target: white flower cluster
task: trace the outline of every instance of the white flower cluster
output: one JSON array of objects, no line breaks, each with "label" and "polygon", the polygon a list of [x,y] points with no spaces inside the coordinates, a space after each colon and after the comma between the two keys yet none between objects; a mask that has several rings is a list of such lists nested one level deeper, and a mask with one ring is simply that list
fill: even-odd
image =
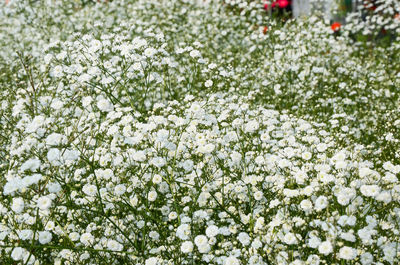
[{"label": "white flower cluster", "polygon": [[[315,17],[289,21],[283,26],[258,16],[256,1],[186,1],[157,0],[82,2],[46,1],[46,5],[11,0],[0,14],[0,44],[11,49],[0,49],[0,59],[8,63],[0,68],[0,123],[0,247],[0,264],[197,264],[244,265],[289,264],[293,265],[344,264],[398,264],[400,248],[400,172],[398,144],[400,117],[398,109],[399,66],[393,58],[400,52],[398,41],[387,48],[378,48],[370,57],[347,36],[334,36],[328,26]],[[270,23],[267,31],[262,29],[266,21]],[[17,55],[11,47],[19,48]]]},{"label": "white flower cluster", "polygon": [[[160,108],[156,106],[145,120],[138,120],[131,108],[121,108],[117,106],[104,117],[101,109],[83,109],[78,117],[70,116],[60,138],[75,139],[63,144],[42,145],[40,139],[54,139],[53,125],[49,123],[44,136],[31,131],[10,146],[10,151],[35,140],[35,144],[22,155],[13,154],[14,168],[8,171],[9,179],[2,194],[14,196],[10,206],[2,204],[2,216],[8,220],[20,220],[19,230],[15,231],[11,221],[2,226],[2,242],[12,244],[17,240],[30,240],[37,236],[40,244],[58,244],[64,239],[69,239],[78,250],[81,246],[120,252],[123,257],[152,264],[152,259],[177,262],[171,253],[178,254],[182,263],[200,260],[222,264],[238,264],[245,261],[257,264],[300,262],[327,260],[332,261],[363,259],[385,260],[393,263],[396,257],[400,208],[392,207],[400,201],[400,183],[394,176],[400,169],[389,162],[380,170],[351,150],[337,149],[337,143],[321,126],[261,107],[253,108],[242,97],[213,94],[205,101],[196,101],[189,95],[180,105],[173,101]],[[34,176],[38,170],[42,175],[27,190],[5,190],[19,175]],[[73,149],[79,154],[72,164],[65,159],[53,164],[47,153],[56,148],[61,153]],[[74,262],[75,252],[51,252],[52,258]],[[45,160],[36,164],[24,159],[29,153]],[[14,253],[21,250],[9,248],[13,256],[26,257]],[[75,112],[81,106],[71,105]],[[57,184],[51,184],[48,180],[57,180]],[[74,125],[77,130],[67,130]],[[122,250],[132,254],[126,256]],[[104,258],[112,254],[105,252]],[[375,249],[372,254],[367,248]]]}]

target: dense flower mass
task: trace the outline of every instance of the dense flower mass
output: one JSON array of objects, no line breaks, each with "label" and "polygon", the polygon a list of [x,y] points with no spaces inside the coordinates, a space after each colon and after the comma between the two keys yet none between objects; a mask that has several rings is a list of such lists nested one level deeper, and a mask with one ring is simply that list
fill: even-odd
[{"label": "dense flower mass", "polygon": [[[377,9],[350,15],[347,22],[335,28],[319,14],[283,22],[267,16],[262,1],[173,1],[169,0],[109,1],[39,1],[34,3],[12,0],[0,8],[0,46],[0,76],[0,264],[190,264],[251,265],[284,264],[296,265],[341,264],[398,264],[400,256],[400,193],[399,130],[400,40],[397,35],[400,25],[379,19],[400,10],[395,1],[377,2]],[[390,42],[380,41],[388,36],[364,39],[370,32],[359,33],[355,25],[359,20],[375,29],[381,26],[391,30]],[[279,7],[293,1],[274,1]]]}]

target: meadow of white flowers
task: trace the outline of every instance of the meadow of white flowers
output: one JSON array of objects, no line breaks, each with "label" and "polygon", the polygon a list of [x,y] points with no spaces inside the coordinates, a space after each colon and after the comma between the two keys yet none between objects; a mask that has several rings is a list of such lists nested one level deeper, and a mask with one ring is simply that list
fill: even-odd
[{"label": "meadow of white flowers", "polygon": [[396,0],[376,1],[379,7],[371,11],[368,5],[347,16],[345,24],[336,33],[320,13],[283,22],[266,14],[263,1],[237,0],[214,1],[178,0],[92,1],[12,0],[0,3],[0,264],[135,264],[139,265],[193,264],[245,265],[400,264],[400,15],[400,3]]}]

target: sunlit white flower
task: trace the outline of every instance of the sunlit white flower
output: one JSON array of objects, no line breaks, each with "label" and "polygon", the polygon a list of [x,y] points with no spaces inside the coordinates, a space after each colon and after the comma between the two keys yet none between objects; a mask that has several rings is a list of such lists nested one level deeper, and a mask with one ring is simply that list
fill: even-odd
[{"label": "sunlit white flower", "polygon": [[146,57],[151,57],[155,55],[157,51],[157,50],[151,47],[149,47],[145,49],[144,54]]},{"label": "sunlit white flower", "polygon": [[51,204],[52,204],[52,200],[48,197],[46,196],[42,196],[44,197],[40,197],[37,202],[37,207],[42,210],[48,210],[46,209],[50,208]]},{"label": "sunlit white flower", "polygon": [[11,209],[16,213],[20,213],[24,210],[24,206],[25,206],[23,198],[17,197],[18,198],[13,198],[12,203]]},{"label": "sunlit white flower", "polygon": [[238,237],[237,237],[240,243],[244,246],[245,246],[249,245],[251,240],[250,236],[246,233],[244,232],[240,232],[242,233],[239,233]]},{"label": "sunlit white flower", "polygon": [[193,251],[193,243],[190,241],[184,241],[181,246],[181,248],[180,248],[183,253],[189,253]]},{"label": "sunlit white flower", "polygon": [[308,241],[307,245],[311,248],[318,248],[320,246],[321,242],[321,241],[318,237],[312,236],[311,236]]},{"label": "sunlit white flower", "polygon": [[100,110],[105,112],[109,112],[114,110],[114,105],[108,100],[104,98],[102,98],[97,101],[97,106]]},{"label": "sunlit white flower", "polygon": [[208,238],[206,236],[202,235],[199,235],[195,237],[194,242],[198,248],[199,247],[200,247],[204,245],[208,244]]},{"label": "sunlit white flower", "polygon": [[204,83],[205,87],[207,87],[208,88],[212,86],[213,85],[213,81],[212,80],[208,80]]},{"label": "sunlit white flower", "polygon": [[360,192],[365,196],[369,197],[373,197],[377,196],[380,192],[381,188],[377,185],[362,185],[360,188]]},{"label": "sunlit white flower", "polygon": [[157,192],[155,191],[150,191],[148,195],[148,200],[151,202],[155,201],[157,198]]},{"label": "sunlit white flower", "polygon": [[97,187],[95,185],[89,184],[85,184],[82,189],[83,192],[87,195],[91,196],[95,196],[97,193]]},{"label": "sunlit white flower", "polygon": [[41,244],[45,244],[49,243],[52,239],[52,235],[51,232],[47,231],[42,231],[40,232],[39,233],[39,239],[38,239]]},{"label": "sunlit white flower", "polygon": [[341,259],[348,260],[352,260],[356,258],[357,257],[357,253],[356,249],[350,247],[344,246],[339,251],[339,258]]},{"label": "sunlit white flower", "polygon": [[325,209],[328,205],[329,202],[328,201],[327,197],[323,196],[319,196],[315,202],[315,206],[314,206],[316,210],[320,210]]},{"label": "sunlit white flower", "polygon": [[176,235],[182,240],[188,240],[189,238],[190,233],[191,235],[190,226],[188,224],[182,224],[177,228],[176,233]]},{"label": "sunlit white flower", "polygon": [[283,239],[284,242],[289,245],[292,245],[297,243],[297,239],[295,235],[295,234],[288,232],[290,233],[285,234],[284,238]]},{"label": "sunlit white flower", "polygon": [[30,159],[23,163],[20,169],[22,170],[20,171],[25,171],[29,170],[33,172],[37,170],[40,167],[41,163],[39,159],[33,158],[35,159]]},{"label": "sunlit white flower", "polygon": [[107,247],[109,250],[116,251],[121,251],[123,249],[123,245],[118,242],[114,240],[109,240],[107,243]]},{"label": "sunlit white flower", "polygon": [[189,55],[193,58],[196,58],[201,56],[200,52],[198,50],[192,49],[194,50],[190,51]]},{"label": "sunlit white flower", "polygon": [[240,265],[240,261],[235,257],[232,256],[228,257],[225,259],[223,264],[226,265]]},{"label": "sunlit white flower", "polygon": [[20,247],[16,247],[12,250],[11,254],[11,258],[16,261],[22,260],[24,257],[26,253],[26,250]]},{"label": "sunlit white flower", "polygon": [[86,246],[88,246],[94,243],[94,236],[90,233],[83,233],[80,237],[80,242],[84,244]]},{"label": "sunlit white flower", "polygon": [[158,258],[154,257],[153,257],[146,259],[145,264],[146,265],[156,265],[160,264]]},{"label": "sunlit white flower", "polygon": [[215,225],[212,225],[208,226],[206,230],[206,234],[209,238],[214,237],[218,235],[219,231],[218,227]]},{"label": "sunlit white flower", "polygon": [[18,235],[21,240],[31,240],[33,236],[33,231],[29,229],[25,229],[20,231],[19,230]]},{"label": "sunlit white flower", "polygon": [[325,241],[321,243],[318,248],[319,253],[323,254],[324,255],[328,255],[333,252],[333,247],[330,241]]},{"label": "sunlit white flower", "polygon": [[364,265],[369,265],[373,263],[374,259],[371,253],[367,252],[362,254],[361,253],[360,260],[361,264]]},{"label": "sunlit white flower", "polygon": [[304,211],[308,211],[312,210],[313,206],[312,202],[310,200],[306,199],[304,200],[302,200],[300,204],[300,206]]}]

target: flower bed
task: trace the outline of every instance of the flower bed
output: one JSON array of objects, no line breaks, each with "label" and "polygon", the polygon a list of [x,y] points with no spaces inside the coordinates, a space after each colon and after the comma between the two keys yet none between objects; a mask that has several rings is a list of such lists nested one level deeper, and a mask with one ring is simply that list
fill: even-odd
[{"label": "flower bed", "polygon": [[0,13],[0,45],[8,48],[0,50],[0,144],[0,264],[7,264],[361,264],[397,264],[399,260],[400,189],[399,176],[399,99],[400,71],[398,60],[400,45],[397,37],[386,47],[367,42],[355,42],[350,21],[338,30],[315,16],[281,23],[256,14],[249,19],[217,3],[200,4],[187,1],[154,1],[142,0],[131,3],[112,1],[97,4],[62,2],[24,4],[11,1]]}]

